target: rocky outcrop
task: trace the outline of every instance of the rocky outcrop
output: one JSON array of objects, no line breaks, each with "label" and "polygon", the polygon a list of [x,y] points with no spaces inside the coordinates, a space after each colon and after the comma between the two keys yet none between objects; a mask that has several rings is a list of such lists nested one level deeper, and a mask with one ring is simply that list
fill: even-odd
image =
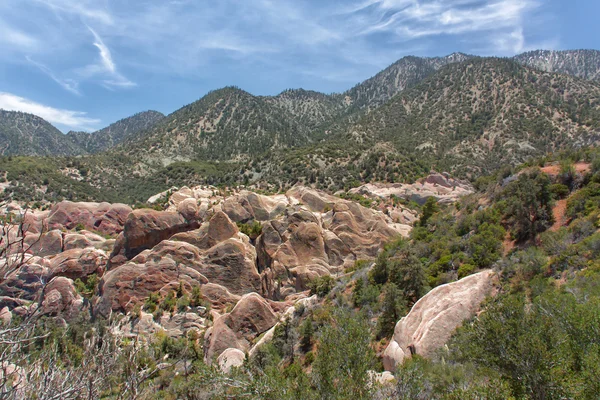
[{"label": "rocky outcrop", "polygon": [[238,367],[242,366],[245,360],[245,353],[239,349],[233,348],[228,348],[220,354],[217,360],[218,365],[220,370],[226,374],[230,372],[232,368]]},{"label": "rocky outcrop", "polygon": [[61,253],[63,250],[63,235],[61,231],[55,229],[40,235],[39,233],[32,233],[26,232],[24,240],[24,250],[29,254],[30,254],[42,257],[54,255]]},{"label": "rocky outcrop", "polygon": [[43,287],[44,283],[48,281],[49,270],[51,265],[50,261],[44,258],[35,256],[31,256],[26,258],[24,263],[18,268],[10,273],[0,285],[0,293],[5,296],[12,298],[26,300],[36,300],[39,293]]},{"label": "rocky outcrop", "polygon": [[68,201],[64,201],[56,204],[52,207],[48,216],[47,222],[49,229],[65,229],[70,230],[74,229],[78,226],[82,226],[86,229],[101,232],[108,235],[115,235],[122,231],[125,221],[132,210],[129,206],[122,204],[99,203],[83,202],[76,203]]},{"label": "rocky outcrop", "polygon": [[424,357],[429,357],[446,343],[459,325],[465,320],[472,318],[480,309],[480,305],[487,296],[494,293],[493,280],[494,273],[490,270],[486,270],[452,283],[438,286],[423,297],[414,305],[408,315],[402,318],[396,325],[393,338],[386,349],[383,358],[384,368],[388,371],[395,371],[396,367],[413,354],[417,354]]},{"label": "rocky outcrop", "polygon": [[113,259],[122,254],[127,259],[131,259],[144,250],[151,249],[162,241],[168,239],[175,234],[199,228],[199,223],[197,220],[187,221],[181,214],[177,213],[147,209],[140,209],[132,212],[128,217],[125,223],[123,232],[118,238],[111,256],[112,264],[117,264]]},{"label": "rocky outcrop", "polygon": [[41,313],[45,315],[60,315],[65,317],[65,319],[70,319],[76,316],[83,308],[83,299],[76,291],[72,280],[64,277],[56,277],[49,282],[44,291],[44,297],[41,306]]},{"label": "rocky outcrop", "polygon": [[189,332],[193,331],[199,334],[203,333],[206,328],[206,319],[194,312],[184,312],[175,314],[165,313],[156,321],[152,314],[140,310],[139,314],[134,315],[130,314],[123,319],[115,328],[114,333],[128,337],[146,336],[155,334],[159,332],[163,332],[170,337],[175,338],[180,338],[186,336]]},{"label": "rocky outcrop", "polygon": [[446,173],[437,173],[433,172],[427,177],[419,180],[412,184],[403,184],[369,183],[350,190],[350,193],[363,195],[375,199],[386,199],[394,196],[417,202],[419,204],[424,204],[429,197],[433,197],[443,204],[453,203],[463,196],[474,192],[474,188],[469,183],[452,178]]},{"label": "rocky outcrop", "polygon": [[76,249],[67,250],[56,256],[51,260],[50,264],[49,279],[58,276],[63,276],[75,280],[79,278],[84,278],[92,274],[102,275],[108,258],[105,252],[92,248]]},{"label": "rocky outcrop", "polygon": [[[261,278],[256,267],[256,251],[249,241],[248,237],[240,233],[234,223],[223,212],[218,212],[197,230],[174,235],[168,240],[164,240],[149,250],[143,251],[124,265],[111,269],[105,276],[101,283],[102,293],[99,311],[106,314],[110,310],[128,310],[134,305],[142,301],[152,292],[165,291],[178,285],[181,280],[190,291],[193,286],[199,286],[214,306],[225,306],[245,294],[261,290]],[[213,286],[202,287],[210,282]]]},{"label": "rocky outcrop", "polygon": [[253,340],[262,333],[267,331],[278,322],[277,316],[267,301],[256,293],[251,293],[242,297],[231,312],[223,315],[216,320],[211,328],[207,330],[205,337],[205,359],[209,364],[217,357],[227,349],[234,348],[244,352],[248,351]]},{"label": "rocky outcrop", "polygon": [[283,213],[289,204],[288,200],[285,195],[265,196],[247,191],[241,191],[240,193],[228,198],[223,202],[222,209],[234,222],[247,222],[252,220],[263,221],[267,221],[275,218]]},{"label": "rocky outcrop", "polygon": [[193,287],[208,283],[208,279],[201,274],[198,269],[202,262],[199,250],[188,243],[165,240],[151,250],[140,254],[129,262],[105,273],[100,283],[100,295],[97,306],[97,312],[107,317],[111,310],[129,311],[137,304],[142,303],[151,293],[160,292],[165,295],[168,291],[176,289],[181,281],[190,292]]}]

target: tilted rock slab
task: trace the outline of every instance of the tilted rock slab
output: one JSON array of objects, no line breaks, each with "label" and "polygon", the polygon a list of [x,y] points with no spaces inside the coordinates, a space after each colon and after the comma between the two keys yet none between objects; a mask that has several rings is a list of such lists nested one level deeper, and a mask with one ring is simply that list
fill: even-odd
[{"label": "tilted rock slab", "polygon": [[217,357],[226,350],[232,348],[245,352],[249,350],[254,339],[274,326],[279,320],[277,315],[268,302],[257,293],[251,293],[242,297],[230,313],[221,316],[215,320],[213,327],[208,329],[205,335],[205,361],[210,364],[215,357]]},{"label": "tilted rock slab", "polygon": [[481,304],[487,296],[494,294],[493,278],[494,274],[492,270],[486,270],[466,277],[455,282],[436,287],[419,300],[413,307],[407,316],[403,317],[396,325],[393,338],[384,352],[383,361],[385,370],[394,372],[397,366],[414,353],[424,357],[430,357],[438,349],[444,346],[456,329],[465,320],[472,318],[480,309]]}]

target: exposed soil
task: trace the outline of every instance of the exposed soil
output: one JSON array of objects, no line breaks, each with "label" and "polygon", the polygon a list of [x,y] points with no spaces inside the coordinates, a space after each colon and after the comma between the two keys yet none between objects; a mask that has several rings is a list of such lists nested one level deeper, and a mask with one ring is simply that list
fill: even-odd
[{"label": "exposed soil", "polygon": [[554,224],[550,227],[550,231],[556,231],[565,224],[565,216],[567,204],[567,199],[563,199],[556,202],[555,206],[553,208]]}]

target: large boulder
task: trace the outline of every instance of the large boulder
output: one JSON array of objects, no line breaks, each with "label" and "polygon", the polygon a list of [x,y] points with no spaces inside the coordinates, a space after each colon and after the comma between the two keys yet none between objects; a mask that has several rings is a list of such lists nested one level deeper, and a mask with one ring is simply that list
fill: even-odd
[{"label": "large boulder", "polygon": [[251,220],[266,221],[273,219],[284,212],[289,203],[287,197],[283,195],[270,196],[266,196],[243,190],[234,196],[228,198],[223,202],[222,209],[234,222],[247,222]]},{"label": "large boulder", "polygon": [[146,209],[134,210],[128,217],[125,223],[123,234],[116,242],[111,259],[118,255],[122,251],[127,259],[131,259],[144,250],[151,249],[162,241],[168,239],[176,233],[183,232],[196,229],[200,226],[197,220],[187,221],[181,214],[169,212]]},{"label": "large boulder", "polygon": [[238,367],[242,366],[246,357],[244,352],[238,349],[234,348],[228,348],[217,357],[217,361],[220,370],[226,374],[230,372],[232,368]]},{"label": "large boulder", "polygon": [[214,214],[207,223],[204,223],[199,229],[191,231],[180,233],[173,236],[172,240],[187,242],[203,250],[208,249],[225,240],[238,236],[239,231],[236,224],[232,222],[230,218],[223,212],[219,211]]},{"label": "large boulder", "polygon": [[83,249],[73,249],[67,250],[53,258],[50,265],[50,279],[56,276],[63,276],[75,280],[79,278],[84,278],[92,274],[102,275],[108,258],[105,252],[101,250],[97,250],[93,248],[87,248]]},{"label": "large boulder", "polygon": [[23,264],[8,274],[5,280],[0,283],[0,293],[8,297],[29,300],[36,300],[40,291],[48,280],[49,271],[51,266],[50,261],[44,258],[35,256],[26,256]]},{"label": "large boulder", "polygon": [[49,256],[61,253],[63,250],[63,233],[59,230],[55,229],[48,232],[40,234],[38,233],[26,233],[24,240],[24,250],[29,254],[43,257],[44,256]]},{"label": "large boulder", "polygon": [[44,291],[45,291],[44,297],[41,306],[41,314],[60,315],[68,319],[75,317],[83,308],[83,298],[77,293],[72,280],[64,277],[56,277],[49,282]]},{"label": "large boulder", "polygon": [[132,209],[128,206],[124,204],[95,203],[89,202],[82,202],[76,203],[68,201],[63,201],[53,206],[50,211],[47,222],[49,229],[64,229],[71,230],[82,224],[85,229],[98,231],[110,235],[117,234],[122,231],[125,222]]},{"label": "large boulder", "polygon": [[472,318],[480,309],[480,305],[486,297],[494,293],[493,277],[494,273],[489,269],[448,284],[438,286],[423,297],[414,305],[408,315],[402,318],[396,325],[393,338],[384,352],[383,361],[385,370],[393,372],[404,359],[414,354],[426,357],[430,357],[449,340],[456,328],[461,325],[463,321]]},{"label": "large boulder", "polygon": [[278,322],[277,316],[267,301],[256,293],[251,293],[242,297],[231,313],[225,314],[220,317],[215,321],[213,327],[206,331],[205,340],[205,359],[209,363],[230,347],[245,352],[250,349],[253,340],[262,333],[267,331]]},{"label": "large boulder", "polygon": [[142,253],[129,262],[105,273],[99,285],[100,296],[97,305],[97,312],[105,316],[109,315],[111,310],[130,311],[135,305],[144,301],[151,293],[160,292],[166,295],[168,291],[176,289],[182,281],[187,291],[191,291],[194,286],[200,286],[209,282],[198,269],[202,262],[199,249],[187,243],[164,240],[150,251]]}]

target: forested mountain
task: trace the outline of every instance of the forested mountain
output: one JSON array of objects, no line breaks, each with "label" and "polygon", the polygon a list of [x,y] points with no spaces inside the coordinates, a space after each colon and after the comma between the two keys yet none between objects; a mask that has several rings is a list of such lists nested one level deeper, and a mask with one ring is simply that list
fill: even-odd
[{"label": "forested mountain", "polygon": [[155,125],[165,116],[161,113],[156,111],[144,111],[118,121],[98,131],[92,133],[71,131],[66,135],[70,140],[89,153],[97,153],[108,149],[120,143],[140,131],[152,128]]},{"label": "forested mountain", "polygon": [[534,155],[538,155],[567,146],[580,146],[597,141],[600,133],[600,84],[566,75],[547,73],[524,67],[508,59],[483,58],[447,66],[415,87],[401,93],[384,106],[369,114],[356,124],[346,128],[345,136],[361,143],[367,141],[375,143],[389,142],[400,154],[418,154],[444,169],[479,172],[508,163],[514,164]]},{"label": "forested mountain", "polygon": [[594,50],[572,50],[558,51],[538,50],[521,54],[514,57],[515,60],[524,65],[542,70],[548,72],[553,72],[571,75],[582,78],[592,80],[600,80],[600,51]]},{"label": "forested mountain", "polygon": [[[595,51],[550,52],[538,51],[517,56],[513,59],[475,57],[459,53],[437,58],[405,57],[371,78],[344,93],[330,95],[299,89],[287,90],[275,96],[255,96],[234,86],[216,90],[165,117],[155,112],[140,113],[94,134],[73,133],[69,135],[80,147],[68,142],[54,153],[21,150],[23,154],[52,154],[67,155],[104,152],[74,160],[54,160],[66,169],[73,164],[85,172],[79,180],[101,189],[112,199],[142,200],[156,190],[184,184],[252,184],[279,190],[299,182],[334,191],[370,181],[409,182],[428,173],[431,168],[450,171],[459,176],[474,178],[504,164],[516,164],[529,158],[565,147],[579,147],[597,142],[600,129],[599,84],[593,79],[600,66]],[[14,150],[24,145],[4,145]]]},{"label": "forested mountain", "polygon": [[428,58],[409,56],[401,59],[371,78],[359,84],[343,94],[345,100],[351,105],[358,109],[365,109],[370,110],[378,107],[384,104],[393,97],[400,92],[415,85],[424,79],[433,74],[442,67],[449,64],[461,62],[473,57],[462,53],[454,53],[444,57],[438,57]]},{"label": "forested mountain", "polygon": [[41,156],[55,155],[59,156],[84,154],[86,152],[81,147],[71,141],[55,127],[43,119],[32,114],[12,111],[0,110],[0,155],[13,155],[17,154]]}]

